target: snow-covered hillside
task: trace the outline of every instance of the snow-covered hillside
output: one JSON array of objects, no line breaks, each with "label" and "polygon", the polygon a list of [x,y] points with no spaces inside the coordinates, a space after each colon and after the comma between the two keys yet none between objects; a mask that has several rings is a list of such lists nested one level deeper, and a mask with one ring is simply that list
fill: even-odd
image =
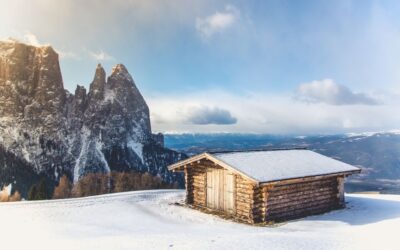
[{"label": "snow-covered hillside", "polygon": [[157,191],[141,191],[66,200],[10,203],[0,204],[0,221],[1,249],[132,249],[399,249],[398,231],[400,227],[400,196],[391,195],[355,194],[347,195],[347,208],[325,214],[268,227],[249,226],[228,221],[187,208],[172,204],[183,199],[185,192],[174,190],[159,190]]}]

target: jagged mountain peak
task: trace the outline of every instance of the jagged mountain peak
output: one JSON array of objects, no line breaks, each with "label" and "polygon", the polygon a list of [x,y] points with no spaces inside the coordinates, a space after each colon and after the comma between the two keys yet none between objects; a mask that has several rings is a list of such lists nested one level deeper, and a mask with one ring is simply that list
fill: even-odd
[{"label": "jagged mountain peak", "polygon": [[[165,166],[185,156],[163,147],[162,137],[153,138],[150,123],[149,108],[125,66],[121,64],[116,65],[107,79],[104,68],[98,64],[88,93],[85,87],[78,85],[73,95],[64,89],[57,53],[51,46],[36,47],[18,42],[0,42],[0,146],[17,158],[23,160],[22,164],[38,175],[44,175],[55,183],[64,173],[76,182],[82,176],[90,172],[131,171],[149,172],[160,176],[169,183],[177,179],[167,171]],[[19,180],[19,176],[10,176],[4,172],[6,168],[0,164],[0,185],[8,184],[10,180]]]},{"label": "jagged mountain peak", "polygon": [[123,64],[119,64],[115,65],[112,69],[112,71],[111,75],[122,74],[129,74],[127,69],[126,68]]},{"label": "jagged mountain peak", "polygon": [[78,85],[77,86],[75,92],[75,97],[80,96],[85,96],[86,94],[86,88],[84,86]]},{"label": "jagged mountain peak", "polygon": [[132,77],[125,66],[122,64],[116,64],[112,69],[112,70],[111,74],[109,78],[116,79],[122,81],[126,81],[130,82],[134,84],[133,78]]},{"label": "jagged mountain peak", "polygon": [[104,69],[102,65],[100,63],[98,64],[97,65],[95,73],[94,80],[94,81],[97,80],[105,81],[106,74]]},{"label": "jagged mountain peak", "polygon": [[106,74],[104,69],[101,64],[98,64],[96,68],[94,78],[91,84],[90,85],[89,95],[93,98],[97,100],[103,99],[104,98],[104,94],[106,82]]}]

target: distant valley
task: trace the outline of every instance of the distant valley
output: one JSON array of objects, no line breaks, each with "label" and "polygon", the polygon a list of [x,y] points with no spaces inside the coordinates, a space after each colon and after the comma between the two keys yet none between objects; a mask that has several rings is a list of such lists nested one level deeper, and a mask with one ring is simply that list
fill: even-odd
[{"label": "distant valley", "polygon": [[169,134],[165,135],[165,142],[167,147],[183,152],[189,155],[195,154],[206,151],[242,150],[257,149],[306,147],[320,153],[362,168],[362,173],[356,176],[350,177],[346,184],[346,192],[353,192],[376,191],[383,193],[400,193],[400,133],[396,131],[386,132],[355,134],[324,135],[306,136],[284,136],[249,134]]}]

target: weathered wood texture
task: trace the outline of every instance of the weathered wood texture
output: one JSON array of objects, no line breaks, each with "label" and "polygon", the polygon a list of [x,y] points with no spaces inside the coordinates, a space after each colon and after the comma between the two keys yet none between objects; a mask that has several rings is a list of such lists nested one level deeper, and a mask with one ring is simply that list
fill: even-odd
[{"label": "weathered wood texture", "polygon": [[186,199],[187,203],[196,206],[202,207],[206,207],[206,179],[207,167],[199,163],[194,167],[188,167],[186,175],[186,190],[187,188]]},{"label": "weathered wood texture", "polygon": [[[186,202],[194,207],[225,214],[231,218],[251,224],[289,220],[324,212],[344,206],[344,176],[333,176],[318,178],[303,179],[297,182],[296,181],[270,184],[259,186],[258,184],[239,174],[228,173],[233,177],[233,187],[229,187],[230,192],[233,192],[233,200],[229,200],[229,203],[234,202],[234,208],[229,204],[231,209],[224,211],[228,203],[227,199],[222,203],[217,206],[211,205],[210,201],[217,201],[214,197],[207,201],[207,176],[213,176],[211,169],[223,170],[223,168],[212,162],[207,160],[202,160],[187,166],[185,169],[185,176],[187,191]],[[228,188],[225,183],[223,188]],[[221,177],[217,179],[221,183]],[[220,194],[215,197],[221,198]],[[214,178],[213,186],[216,183]]]},{"label": "weathered wood texture", "polygon": [[217,210],[221,210],[226,212],[230,214],[233,214],[235,210],[234,198],[235,184],[235,175],[224,169],[208,168],[207,170],[206,181],[207,191],[206,193],[207,207]]},{"label": "weathered wood texture", "polygon": [[281,221],[299,218],[313,214],[317,214],[341,207],[342,205],[340,201],[340,190],[342,187],[343,183],[338,181],[339,177],[329,177],[311,181],[292,184],[270,186],[266,188],[266,192],[268,195],[265,206],[265,221]]},{"label": "weathered wood texture", "polygon": [[235,216],[236,214],[237,219],[250,223],[253,223],[254,215],[254,214],[253,210],[254,206],[255,184],[239,175],[236,175],[236,199],[235,203],[236,211]]}]

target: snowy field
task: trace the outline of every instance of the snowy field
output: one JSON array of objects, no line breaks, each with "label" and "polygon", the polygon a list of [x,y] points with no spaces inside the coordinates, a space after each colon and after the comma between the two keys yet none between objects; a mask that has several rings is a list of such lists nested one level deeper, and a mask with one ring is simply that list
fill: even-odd
[{"label": "snowy field", "polygon": [[321,215],[277,225],[273,227],[255,227],[222,220],[214,216],[171,204],[183,199],[184,192],[173,190],[148,191],[132,192],[69,200],[7,203],[0,204],[0,223],[1,249],[67,249],[71,250],[82,249],[108,250],[121,249],[400,249],[400,196],[390,195],[347,195],[347,208]]}]

